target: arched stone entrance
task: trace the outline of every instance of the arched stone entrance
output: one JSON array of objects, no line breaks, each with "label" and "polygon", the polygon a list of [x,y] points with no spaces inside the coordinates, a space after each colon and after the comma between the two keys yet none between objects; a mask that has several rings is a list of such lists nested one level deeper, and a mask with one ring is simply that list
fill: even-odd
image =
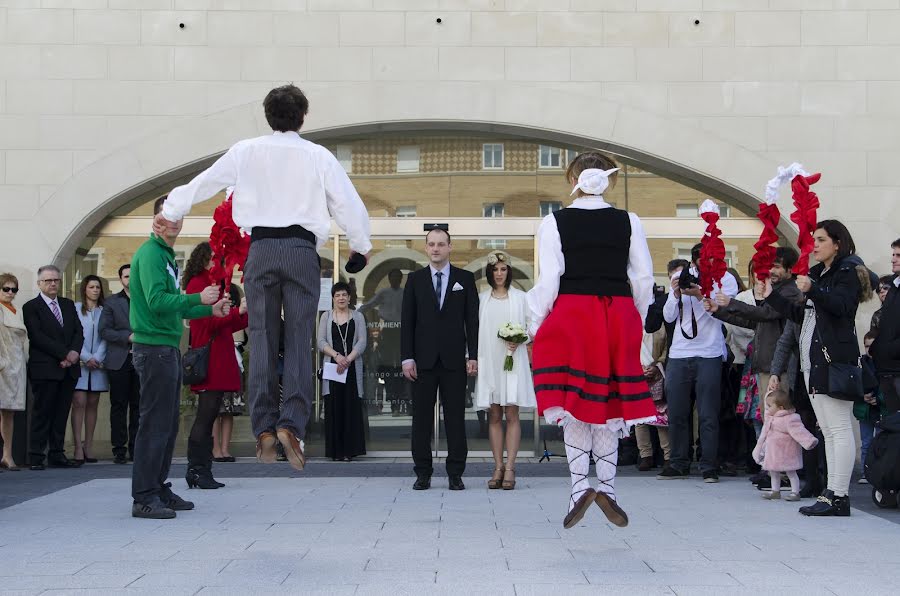
[{"label": "arched stone entrance", "polygon": [[[568,145],[593,146],[639,162],[641,166],[751,212],[756,211],[757,195],[777,164],[737,144],[671,118],[640,111],[632,107],[586,95],[538,87],[439,82],[425,84],[371,83],[314,86],[306,89],[311,99],[311,110],[303,134],[313,140],[356,134],[410,131],[448,131],[493,132]],[[128,203],[159,194],[202,169],[239,139],[269,133],[259,101],[217,113],[180,122],[177,126],[113,150],[68,180],[40,208],[32,220],[32,250],[27,256],[31,266],[48,261],[64,266],[80,242],[104,217]],[[792,237],[790,223],[782,222],[781,233]],[[5,228],[23,223],[3,222]]]}]

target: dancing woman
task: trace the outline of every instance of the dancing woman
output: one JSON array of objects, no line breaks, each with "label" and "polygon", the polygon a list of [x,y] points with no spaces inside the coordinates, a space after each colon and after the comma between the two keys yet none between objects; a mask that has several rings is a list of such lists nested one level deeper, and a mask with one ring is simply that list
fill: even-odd
[{"label": "dancing woman", "polygon": [[[639,217],[611,207],[601,195],[616,183],[617,166],[607,155],[593,152],[577,155],[565,173],[577,196],[573,204],[544,218],[538,232],[540,276],[527,298],[532,320],[534,380],[539,413],[544,415],[548,423],[563,426],[572,487],[564,528],[574,527],[595,501],[609,520],[617,526],[626,527],[629,518],[616,502],[614,488],[619,438],[625,436],[632,425],[653,420],[656,412],[640,362],[643,321],[652,298],[653,272],[650,253]],[[595,492],[588,479],[591,453],[596,464],[599,485]]]}]

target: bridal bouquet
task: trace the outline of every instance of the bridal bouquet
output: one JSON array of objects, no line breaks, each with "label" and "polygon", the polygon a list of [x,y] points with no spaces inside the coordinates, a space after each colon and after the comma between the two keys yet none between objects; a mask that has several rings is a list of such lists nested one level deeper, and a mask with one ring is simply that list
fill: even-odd
[{"label": "bridal bouquet", "polygon": [[[502,326],[498,332],[498,337],[502,340],[509,343],[522,344],[528,341],[528,334],[524,327],[515,323],[509,322]],[[509,351],[504,362],[504,371],[513,371],[513,352]]]}]

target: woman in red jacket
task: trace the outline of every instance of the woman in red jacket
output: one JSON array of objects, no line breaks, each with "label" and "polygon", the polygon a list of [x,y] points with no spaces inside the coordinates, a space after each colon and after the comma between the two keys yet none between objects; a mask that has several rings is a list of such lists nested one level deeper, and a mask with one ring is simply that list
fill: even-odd
[{"label": "woman in red jacket", "polygon": [[[242,299],[240,307],[232,309],[229,315],[223,318],[209,317],[190,320],[190,346],[195,349],[210,343],[208,375],[203,383],[191,386],[191,390],[199,396],[195,420],[188,439],[188,465],[186,480],[189,488],[214,489],[224,486],[213,478],[211,471],[213,442],[212,435],[213,424],[218,416],[224,393],[241,391],[241,374],[238,364],[232,334],[248,327],[246,300]],[[217,283],[209,273],[212,262],[212,251],[209,242],[204,242],[195,247],[185,267],[182,283],[186,293],[192,293]]]}]

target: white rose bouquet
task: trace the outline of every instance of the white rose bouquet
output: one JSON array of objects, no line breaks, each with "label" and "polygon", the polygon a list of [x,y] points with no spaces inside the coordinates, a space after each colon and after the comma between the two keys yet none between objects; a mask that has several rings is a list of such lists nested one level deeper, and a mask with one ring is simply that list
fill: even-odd
[{"label": "white rose bouquet", "polygon": [[[525,328],[521,325],[510,322],[502,326],[498,332],[498,338],[506,342],[519,345],[527,342],[529,338],[528,334]],[[513,357],[513,351],[509,351],[504,362],[504,371],[512,371],[514,362]]]}]

